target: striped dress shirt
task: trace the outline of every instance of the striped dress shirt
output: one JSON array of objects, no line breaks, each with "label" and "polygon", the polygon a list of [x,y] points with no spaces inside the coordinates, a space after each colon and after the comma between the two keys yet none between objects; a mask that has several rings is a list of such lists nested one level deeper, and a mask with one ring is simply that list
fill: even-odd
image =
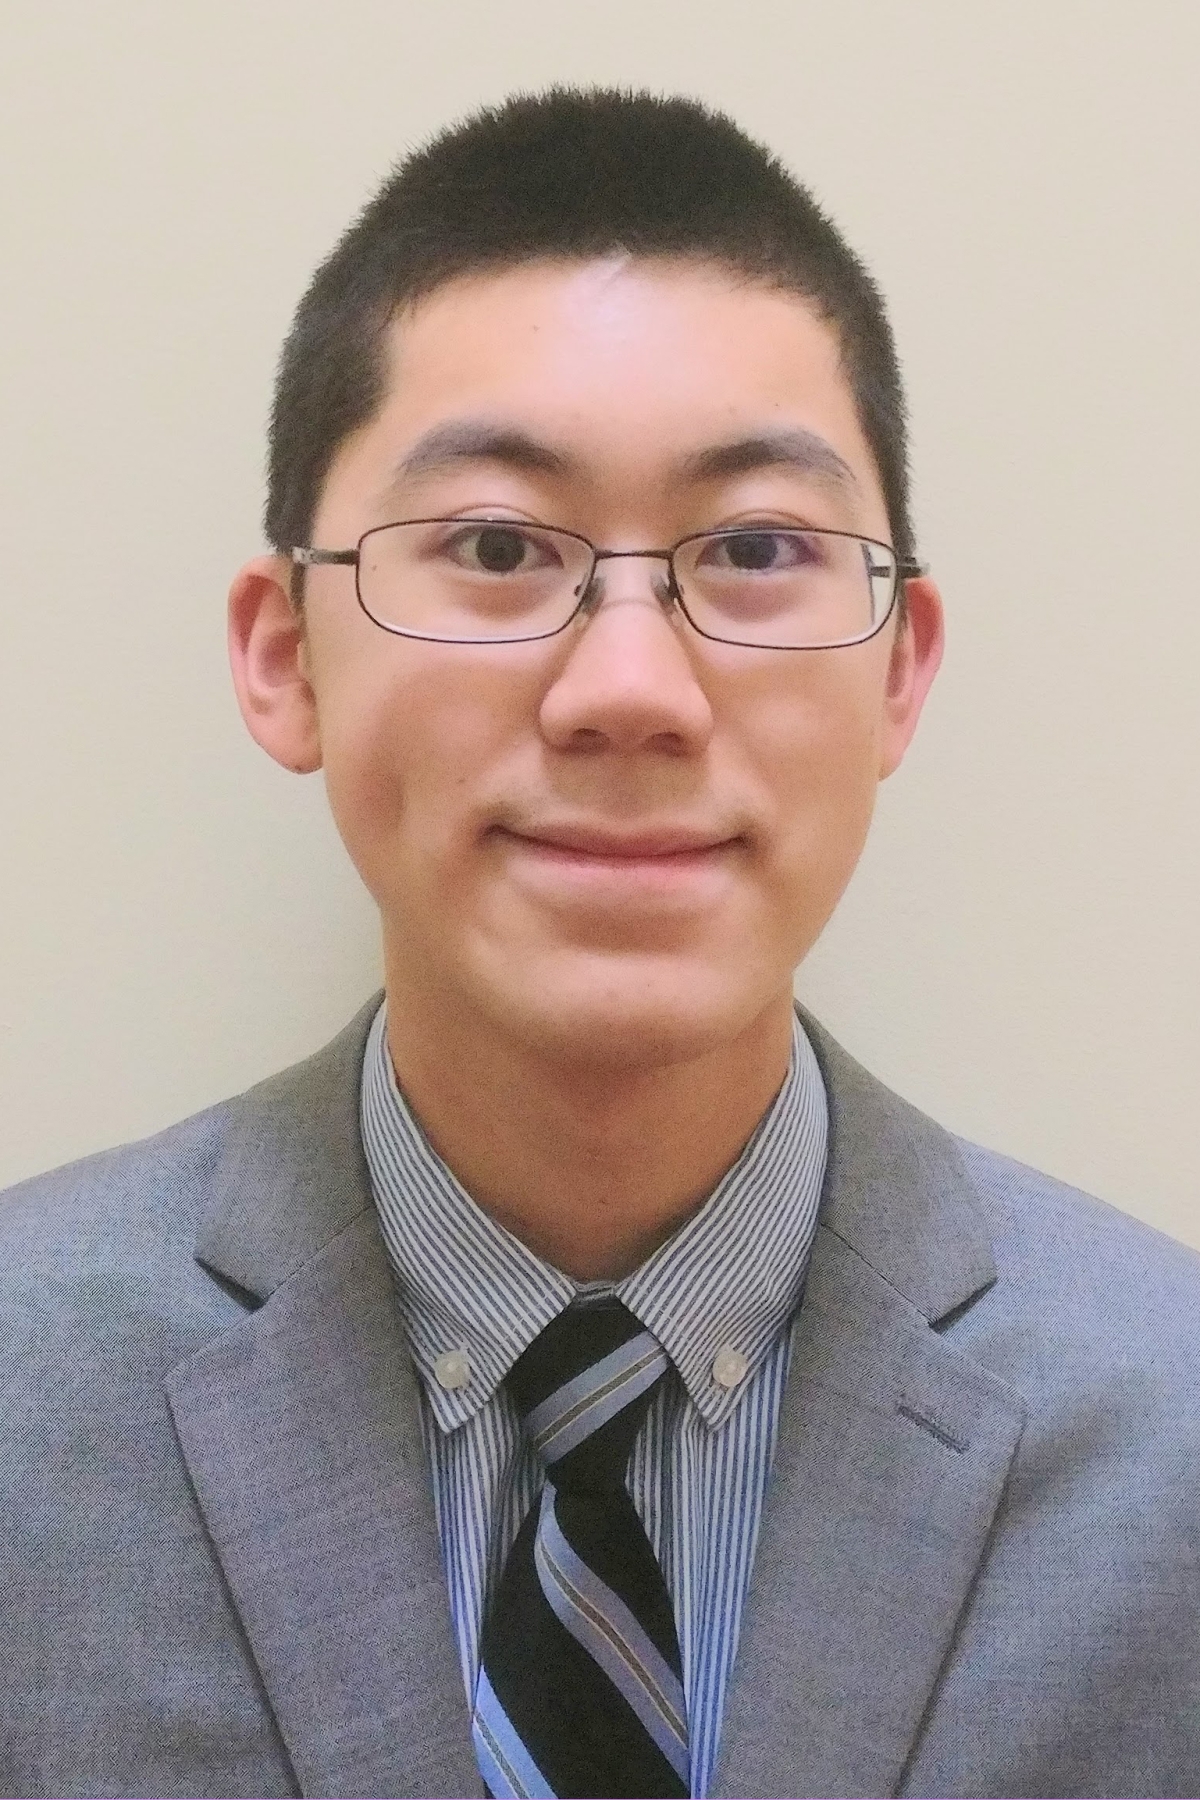
[{"label": "striped dress shirt", "polygon": [[726,1690],[733,1663],[777,1429],[791,1338],[815,1229],[826,1158],[827,1103],[817,1061],[797,1018],[786,1080],[746,1147],[701,1208],[635,1271],[617,1283],[578,1283],[542,1260],[479,1208],[429,1144],[395,1080],[387,1047],[385,1004],[368,1034],[361,1089],[361,1131],[372,1188],[420,1386],[423,1429],[452,1617],[468,1704],[474,1697],[483,1615],[519,1526],[542,1485],[543,1471],[524,1439],[504,1379],[523,1349],[581,1292],[612,1291],[665,1348],[673,1364],[649,1408],[630,1461],[627,1486],[664,1573],[677,1624],[688,1715],[692,1795],[704,1797],[715,1765]]}]

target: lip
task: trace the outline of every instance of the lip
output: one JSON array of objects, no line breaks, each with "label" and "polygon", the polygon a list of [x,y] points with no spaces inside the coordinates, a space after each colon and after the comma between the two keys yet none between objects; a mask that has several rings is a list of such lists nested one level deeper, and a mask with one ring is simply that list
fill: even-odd
[{"label": "lip", "polygon": [[495,827],[496,837],[505,851],[510,874],[540,905],[611,916],[613,909],[626,918],[689,917],[723,903],[731,891],[746,841],[739,836],[664,824],[629,832],[574,821],[523,827]]},{"label": "lip", "polygon": [[714,853],[728,849],[738,841],[737,834],[703,831],[681,826],[666,825],[645,828],[636,832],[618,831],[590,824],[565,822],[528,828],[504,828],[504,834],[534,848],[612,864],[702,860]]}]

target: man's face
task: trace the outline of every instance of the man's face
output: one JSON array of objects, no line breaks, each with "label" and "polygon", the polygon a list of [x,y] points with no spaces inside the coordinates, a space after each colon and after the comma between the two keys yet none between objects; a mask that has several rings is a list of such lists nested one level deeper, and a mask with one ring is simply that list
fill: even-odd
[{"label": "man's face", "polygon": [[[495,1033],[523,1051],[581,1065],[649,1068],[714,1052],[789,1009],[792,972],[822,930],[860,855],[879,779],[899,762],[937,662],[941,628],[930,584],[910,583],[910,625],[851,648],[792,652],[712,643],[660,603],[664,563],[632,559],[602,563],[603,603],[546,641],[481,646],[414,641],[383,632],[356,605],[352,568],[322,566],[307,573],[298,677],[257,737],[292,766],[323,766],[337,827],[382,916],[390,1003],[425,1021]],[[531,266],[448,283],[391,327],[388,391],[375,419],[342,446],[324,487],[311,543],[349,547],[370,527],[408,518],[482,514],[568,528],[611,550],[646,550],[710,528],[763,523],[843,529],[889,541],[886,508],[830,328],[796,298],[734,281],[716,268],[624,260]],[[705,453],[786,433],[818,438],[832,453],[815,468],[751,451],[702,460]],[[497,442],[463,455],[463,439],[487,431]]]}]

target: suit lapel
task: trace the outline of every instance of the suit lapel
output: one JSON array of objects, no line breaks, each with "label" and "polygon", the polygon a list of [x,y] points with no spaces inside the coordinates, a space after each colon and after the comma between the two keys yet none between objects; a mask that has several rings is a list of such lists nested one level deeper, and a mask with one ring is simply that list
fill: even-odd
[{"label": "suit lapel", "polygon": [[830,1151],[822,1216],[793,1342],[792,1362],[734,1674],[727,1700],[715,1794],[879,1795],[896,1792],[983,1549],[1024,1419],[1020,1399],[985,1370],[958,1354],[932,1326],[978,1299],[995,1278],[990,1251],[953,1139],[859,1070],[810,1019],[805,1022],[824,1072],[830,1104]]},{"label": "suit lapel", "polygon": [[358,1083],[365,1037],[378,997],[322,1055],[244,1096],[218,1177],[216,1205],[202,1237],[202,1260],[218,1275],[264,1300],[259,1308],[171,1373],[167,1393],[196,1494],[304,1794],[309,1795],[481,1795],[448,1605],[419,1418],[416,1384],[363,1166],[357,1119]]}]

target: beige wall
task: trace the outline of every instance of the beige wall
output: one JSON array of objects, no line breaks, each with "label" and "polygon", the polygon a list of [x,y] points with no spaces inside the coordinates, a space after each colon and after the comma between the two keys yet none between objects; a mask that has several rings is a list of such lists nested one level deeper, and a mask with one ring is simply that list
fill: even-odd
[{"label": "beige wall", "polygon": [[1196,934],[1200,839],[1194,775],[1200,653],[1198,289],[1200,5],[947,0],[542,3],[202,0],[8,0],[0,75],[4,277],[0,778],[0,1182],[153,1129],[244,1085],[323,1042],[379,980],[374,918],[327,820],[320,782],[284,776],[244,736],[224,666],[223,601],[229,572],[258,546],[263,424],[278,341],[308,273],[396,154],[475,102],[561,77],[679,88],[723,105],[778,149],[829,205],[890,294],[912,396],[918,525],[950,606],[950,652],[914,753],[884,793],[875,836],[842,911],[800,978],[800,992],[875,1071],[952,1126],[1073,1180],[1199,1244],[1193,1140],[1200,1061]]}]

